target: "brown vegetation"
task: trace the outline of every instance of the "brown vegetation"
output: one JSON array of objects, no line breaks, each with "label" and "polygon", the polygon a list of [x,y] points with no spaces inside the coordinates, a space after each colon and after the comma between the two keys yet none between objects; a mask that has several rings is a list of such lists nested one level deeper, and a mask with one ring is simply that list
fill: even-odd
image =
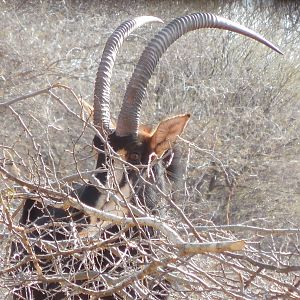
[{"label": "brown vegetation", "polygon": [[[95,163],[91,143],[94,132],[87,124],[89,119],[81,104],[81,98],[92,104],[94,78],[105,41],[114,28],[126,19],[141,15],[152,15],[162,18],[166,22],[177,16],[199,11],[207,11],[229,18],[257,31],[280,47],[285,56],[280,56],[261,45],[235,34],[213,30],[205,30],[189,33],[174,44],[162,59],[149,85],[142,117],[154,123],[164,117],[178,113],[191,113],[192,117],[185,134],[180,143],[185,159],[184,181],[163,205],[161,219],[154,227],[162,232],[162,240],[153,242],[156,261],[148,264],[143,271],[165,277],[174,284],[171,294],[174,299],[300,299],[299,261],[300,201],[300,90],[299,86],[300,74],[300,9],[298,1],[265,1],[133,1],[23,1],[1,2],[0,87],[0,103],[21,97],[25,98],[8,106],[0,104],[0,161],[1,170],[0,195],[1,204],[0,219],[2,239],[0,285],[5,295],[9,295],[15,283],[7,272],[17,269],[7,261],[9,241],[19,238],[26,242],[26,229],[18,227],[18,211],[23,199],[38,187],[43,197],[58,198],[74,179],[87,178]],[[158,23],[140,29],[127,40],[118,56],[114,70],[112,88],[112,108],[119,108],[122,94],[133,70],[133,66],[149,38],[161,27]],[[80,241],[82,249],[77,251],[83,256],[101,245]],[[67,282],[62,282],[65,288],[74,289],[72,274],[68,274]],[[26,275],[28,281],[34,282],[39,274],[38,265],[36,271]],[[107,287],[120,292],[119,281]],[[153,225],[151,218],[140,224]],[[125,278],[131,284],[133,275]],[[222,254],[215,253],[219,246]],[[38,91],[37,95],[24,96]],[[38,258],[30,257],[38,263]]]}]

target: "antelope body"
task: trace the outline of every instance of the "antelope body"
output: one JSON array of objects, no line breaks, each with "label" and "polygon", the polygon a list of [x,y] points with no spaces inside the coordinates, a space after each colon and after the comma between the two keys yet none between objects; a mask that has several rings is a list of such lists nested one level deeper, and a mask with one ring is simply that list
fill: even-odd
[{"label": "antelope body", "polygon": [[[114,129],[110,117],[110,81],[116,55],[124,40],[133,30],[149,22],[162,22],[156,17],[140,17],[124,22],[112,33],[105,46],[97,74],[94,97],[94,124],[99,133],[94,138],[93,143],[98,152],[95,177],[104,187],[115,186],[119,197],[123,199],[127,206],[120,206],[106,193],[93,184],[84,185],[74,192],[74,196],[87,205],[120,216],[135,217],[127,204],[133,205],[145,211],[150,211],[157,207],[160,195],[158,190],[164,190],[165,183],[169,180],[173,180],[179,167],[176,150],[172,150],[177,138],[182,133],[191,115],[185,114],[166,118],[154,128],[141,125],[139,121],[142,104],[148,82],[160,58],[172,43],[189,31],[209,27],[230,30],[253,38],[280,53],[280,50],[260,35],[240,25],[223,18],[206,13],[194,13],[174,20],[157,33],[144,50],[127,87],[119,116]],[[79,236],[89,236],[89,224],[98,227],[99,239],[105,240],[121,232],[121,227],[85,214],[78,209],[72,208],[65,210],[43,205],[41,201],[26,199],[19,224],[32,229],[49,225],[47,230],[32,230],[29,237],[49,241],[63,241],[73,233],[74,225]],[[15,299],[75,299],[93,299],[83,290],[72,293],[66,291],[62,282],[43,283],[43,279],[35,285],[26,286],[26,282],[21,286],[16,287],[14,295]],[[84,288],[105,291],[109,283],[102,284],[101,280],[105,281],[105,275],[114,268],[116,273],[125,271],[122,266],[116,267],[122,259],[120,255],[116,255],[108,249],[95,251],[89,268],[101,274],[100,279],[96,276],[94,280],[80,279],[74,281]],[[146,296],[134,287],[134,285],[104,296],[100,299],[167,299],[170,286],[166,280],[156,280],[150,277],[147,282],[143,281],[148,291]],[[80,258],[70,255],[66,257],[62,256],[62,271],[66,273],[77,271],[87,272],[89,264],[83,265]],[[142,227],[124,231],[124,235],[129,238],[141,234],[150,240],[155,234],[152,229]],[[29,254],[26,247],[19,241],[12,246],[12,260],[20,259]],[[57,271],[47,260],[40,259],[40,264],[44,275],[55,275]],[[124,254],[137,255],[137,250],[124,246],[118,246],[119,253]],[[32,245],[33,252],[37,254],[48,254],[47,250],[38,243]],[[34,270],[35,266],[32,262],[25,271]],[[151,253],[147,246],[142,246],[146,253]],[[116,237],[113,242],[121,242]],[[64,226],[54,225],[61,222]]]}]

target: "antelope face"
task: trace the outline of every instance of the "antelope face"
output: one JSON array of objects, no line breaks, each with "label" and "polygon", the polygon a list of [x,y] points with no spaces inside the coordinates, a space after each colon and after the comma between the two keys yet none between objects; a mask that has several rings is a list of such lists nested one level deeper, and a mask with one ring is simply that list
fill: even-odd
[{"label": "antelope face", "polygon": [[[164,191],[165,183],[168,179],[168,168],[176,169],[177,160],[173,158],[171,149],[175,142],[177,137],[182,133],[189,119],[190,115],[186,114],[173,117],[162,121],[153,130],[151,127],[142,125],[139,128],[138,135],[118,136],[116,131],[109,135],[107,139],[107,144],[102,142],[97,135],[94,139],[94,145],[99,151],[97,164],[97,168],[101,168],[111,170],[103,173],[99,173],[98,178],[102,183],[111,188],[114,183],[118,185],[119,192],[122,197],[134,204],[146,208],[153,209],[157,201],[157,197],[156,185],[160,190]],[[118,156],[110,159],[114,155],[106,155],[109,153],[108,144]],[[114,207],[110,204],[110,208]]]}]

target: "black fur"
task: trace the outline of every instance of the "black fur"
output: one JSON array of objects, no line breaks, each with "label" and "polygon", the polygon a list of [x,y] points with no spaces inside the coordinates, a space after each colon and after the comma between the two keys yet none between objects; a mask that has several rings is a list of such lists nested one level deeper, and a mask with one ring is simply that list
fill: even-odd
[{"label": "black fur", "polygon": [[[42,247],[40,241],[66,241],[72,236],[75,240],[74,232],[80,232],[91,219],[73,207],[68,210],[55,208],[51,206],[45,206],[41,201],[26,199],[20,220],[20,225],[33,230],[27,236],[37,241],[32,246],[34,254],[47,254],[48,250]],[[87,271],[89,264],[91,269],[104,273],[112,270],[120,260],[108,249],[104,249],[93,254],[93,258],[87,263],[82,264],[82,258],[73,256],[61,256],[62,271],[66,273]],[[116,152],[121,149],[125,149],[127,154],[127,161],[134,165],[147,164],[151,153],[146,142],[140,142],[132,137],[118,137],[113,134],[108,139],[109,144]],[[63,299],[67,296],[62,290],[60,284],[55,282],[50,284],[39,283],[33,286],[26,286],[26,280],[23,285],[15,288],[14,299],[56,299]],[[141,180],[140,174],[134,170],[127,170],[137,197],[133,198],[132,203],[151,210],[155,208],[159,197],[155,188]],[[166,169],[165,164],[170,161],[171,153],[152,167],[153,176],[147,179],[150,183],[155,181],[159,189],[163,190],[168,179],[173,180],[177,178],[176,174],[179,163],[176,157]],[[72,195],[77,197],[84,203],[90,206],[95,207],[100,196],[99,190],[92,185],[79,186]],[[142,231],[132,228],[124,233],[128,239],[137,238],[152,238],[155,234],[152,228],[142,228]],[[11,262],[18,262],[28,254],[25,247],[19,242],[14,242],[11,249]],[[97,136],[93,139],[95,147],[99,149],[97,168],[103,168],[107,166],[107,158],[104,153],[106,147]],[[155,299],[167,299],[167,282],[155,283],[147,283],[151,287],[152,291],[161,294]],[[56,270],[53,265],[46,260],[39,260],[45,276],[56,275]],[[103,240],[113,236],[122,229],[115,225],[99,234]],[[120,252],[133,256],[138,255],[137,250],[124,245],[118,246]],[[31,262],[20,268],[21,273],[31,272],[35,270],[34,264]],[[88,295],[77,293],[67,299],[89,299]],[[96,177],[105,185],[107,173],[99,172]],[[85,287],[93,289],[93,284],[82,281],[75,282]],[[132,288],[128,288],[127,292],[137,299],[141,299]],[[104,289],[99,278],[94,280],[98,290]],[[121,299],[114,295],[110,295],[101,299]],[[144,251],[151,252],[147,245],[142,245]],[[122,243],[123,239],[117,238],[113,242]],[[120,184],[126,184],[125,175]],[[113,270],[121,273],[123,268]],[[141,170],[142,175],[148,170]],[[75,246],[70,243],[69,249]],[[165,177],[169,174],[169,178]]]}]

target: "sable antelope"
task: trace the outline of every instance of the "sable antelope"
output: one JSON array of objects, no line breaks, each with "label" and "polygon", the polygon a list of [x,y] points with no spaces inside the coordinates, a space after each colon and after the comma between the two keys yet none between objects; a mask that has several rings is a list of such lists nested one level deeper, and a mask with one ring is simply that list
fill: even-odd
[{"label": "sable antelope", "polygon": [[[124,40],[133,30],[146,23],[160,20],[153,17],[141,17],[122,23],[109,38],[104,49],[95,84],[94,103],[94,124],[100,134],[95,136],[93,142],[98,152],[96,168],[99,172],[95,176],[99,182],[105,186],[109,184],[116,185],[119,194],[126,202],[144,209],[152,209],[156,207],[160,196],[156,189],[149,183],[156,183],[162,190],[166,179],[174,179],[172,175],[179,166],[177,160],[173,158],[172,148],[177,138],[183,131],[191,115],[186,114],[168,118],[159,123],[154,129],[139,124],[140,114],[143,100],[148,83],[160,58],[171,44],[187,32],[202,28],[217,28],[236,32],[254,39],[264,44],[277,52],[281,53],[279,49],[260,35],[245,27],[221,17],[206,13],[196,13],[175,19],[158,32],[143,51],[128,85],[115,128],[113,128],[110,116],[110,85],[111,75],[116,55]],[[20,221],[21,225],[30,228],[35,227],[28,237],[51,241],[64,241],[69,235],[73,236],[74,228],[68,224],[75,224],[76,234],[87,233],[84,224],[98,224],[101,239],[116,237],[114,243],[121,242],[117,235],[123,230],[118,226],[108,224],[92,216],[86,216],[80,210],[72,208],[65,210],[49,206],[44,206],[42,202],[27,198]],[[96,270],[102,277],[97,277],[93,280],[82,279],[74,280],[80,287],[104,291],[109,286],[107,282],[102,284],[100,280],[105,280],[105,274],[113,269],[116,273],[124,271],[124,267],[120,262],[124,254],[137,255],[137,251],[123,244],[117,247],[119,256],[108,249],[96,251],[90,260],[91,264],[87,263],[83,264],[82,259],[75,256],[62,257],[61,267],[51,265],[47,260],[39,260],[44,275],[56,274],[58,268],[60,272],[83,271]],[[53,282],[43,283],[42,279],[38,284],[26,287],[25,284],[15,290],[15,299],[23,298],[42,299],[62,299],[67,296],[71,299],[91,299],[82,289],[72,294],[64,289],[64,283]],[[81,202],[93,207],[122,216],[131,216],[128,207],[119,207],[112,198],[101,192],[97,186],[89,184],[81,187],[76,193]],[[135,288],[134,284],[125,289],[103,297],[100,299],[145,299],[167,299],[169,285],[167,281],[150,278],[146,284],[150,293],[144,296]],[[27,248],[20,242],[13,245],[12,254],[14,258],[28,254]],[[37,254],[47,254],[46,249],[37,241],[32,247],[32,251]],[[142,235],[148,238],[153,237],[154,233],[150,228],[142,228]],[[122,232],[129,238],[141,233],[137,230]],[[121,160],[110,161],[112,151],[120,155]],[[140,168],[129,168],[126,172],[122,160]],[[35,265],[31,263],[24,272],[35,270]],[[48,229],[43,231],[36,229],[48,225]],[[113,168],[113,184],[110,176],[111,170]],[[76,242],[72,239],[70,247]],[[146,246],[144,251],[151,251]]]}]

